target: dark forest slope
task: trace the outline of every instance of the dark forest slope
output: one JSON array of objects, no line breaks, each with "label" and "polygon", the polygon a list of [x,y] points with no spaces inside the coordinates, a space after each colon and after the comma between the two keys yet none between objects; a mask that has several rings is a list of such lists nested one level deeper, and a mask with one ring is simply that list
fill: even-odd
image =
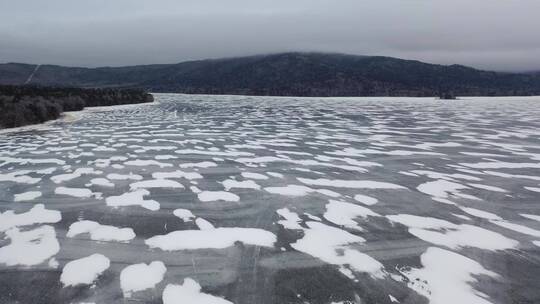
[{"label": "dark forest slope", "polygon": [[[540,95],[540,73],[526,73],[520,74],[489,72],[458,65],[445,66],[387,57],[378,57],[315,53],[284,53],[279,54],[185,62],[177,64],[154,65],[108,68],[72,68],[47,65],[39,66],[29,83],[43,85],[89,87],[122,87],[147,89],[156,92],[167,92],[221,94],[312,96],[433,96],[443,92],[450,91],[457,95]],[[9,84],[20,84],[26,81],[35,69],[36,65],[14,64],[2,64],[0,68],[0,83]]]}]

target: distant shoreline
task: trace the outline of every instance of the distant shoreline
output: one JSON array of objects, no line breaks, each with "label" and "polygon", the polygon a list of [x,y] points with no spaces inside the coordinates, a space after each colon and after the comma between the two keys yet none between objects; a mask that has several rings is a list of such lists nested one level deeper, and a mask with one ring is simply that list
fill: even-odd
[{"label": "distant shoreline", "polygon": [[5,129],[40,124],[49,121],[58,119],[63,115],[69,115],[70,112],[83,110],[88,107],[95,107],[144,103],[153,102],[153,96],[143,90],[129,89],[91,89],[23,86],[0,86],[0,129]]}]

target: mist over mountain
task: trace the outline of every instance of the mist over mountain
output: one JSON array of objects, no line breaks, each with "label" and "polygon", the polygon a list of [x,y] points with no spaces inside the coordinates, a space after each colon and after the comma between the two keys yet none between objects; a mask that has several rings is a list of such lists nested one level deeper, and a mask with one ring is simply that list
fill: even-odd
[{"label": "mist over mountain", "polygon": [[540,73],[507,73],[484,71],[460,65],[442,65],[425,63],[418,61],[376,56],[363,56],[323,53],[281,53],[244,57],[191,61],[174,64],[149,65],[118,67],[86,68],[10,63],[0,65],[0,84],[28,84],[48,86],[95,88],[100,87],[138,88],[156,92],[170,92],[196,94],[232,94],[255,95],[296,96],[435,96],[444,91],[463,96],[540,95]]}]

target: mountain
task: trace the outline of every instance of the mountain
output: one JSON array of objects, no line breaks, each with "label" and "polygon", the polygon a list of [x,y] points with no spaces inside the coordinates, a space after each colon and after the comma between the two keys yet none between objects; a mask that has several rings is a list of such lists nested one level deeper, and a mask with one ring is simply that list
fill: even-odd
[{"label": "mountain", "polygon": [[211,94],[278,95],[287,96],[431,96],[438,95],[442,92],[451,92],[456,95],[540,95],[540,73],[503,73],[483,71],[460,65],[440,65],[388,57],[317,53],[283,53],[266,55],[233,58],[192,61],[175,64],[147,65],[122,67],[82,68],[47,65],[40,66],[16,63],[0,64],[0,84],[21,84],[28,83],[36,85],[74,87],[108,87],[139,88],[156,92],[169,92]]}]

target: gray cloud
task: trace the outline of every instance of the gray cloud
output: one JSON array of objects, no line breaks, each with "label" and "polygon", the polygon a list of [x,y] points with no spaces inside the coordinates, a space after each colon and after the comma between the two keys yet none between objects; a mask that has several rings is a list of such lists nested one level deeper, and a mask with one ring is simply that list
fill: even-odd
[{"label": "gray cloud", "polygon": [[540,70],[540,39],[538,33],[540,26],[540,1],[536,0],[293,0],[156,0],[48,0],[0,0],[0,62],[10,61],[85,66],[123,65],[179,62],[184,60],[233,56],[285,51],[325,51],[372,55],[386,55],[445,64],[456,63],[494,70]]}]

